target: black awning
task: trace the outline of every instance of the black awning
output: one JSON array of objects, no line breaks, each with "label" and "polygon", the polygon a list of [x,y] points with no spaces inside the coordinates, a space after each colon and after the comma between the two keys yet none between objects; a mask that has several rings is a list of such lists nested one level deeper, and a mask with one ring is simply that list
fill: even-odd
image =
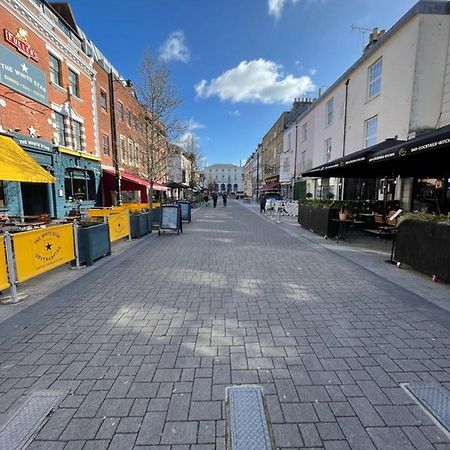
[{"label": "black awning", "polygon": [[331,177],[358,178],[369,177],[367,163],[368,159],[372,154],[392,148],[406,141],[390,138],[379,143],[337,159],[303,173],[302,177],[320,177],[327,178]]},{"label": "black awning", "polygon": [[170,181],[163,184],[167,187],[173,189],[177,188],[181,189],[186,188],[188,187],[184,185],[183,184],[172,181]]},{"label": "black awning", "polygon": [[450,125],[420,135],[415,138],[389,149],[378,151],[370,155],[367,160],[367,170],[372,173],[381,176],[424,177],[436,177],[447,176],[450,172]]}]

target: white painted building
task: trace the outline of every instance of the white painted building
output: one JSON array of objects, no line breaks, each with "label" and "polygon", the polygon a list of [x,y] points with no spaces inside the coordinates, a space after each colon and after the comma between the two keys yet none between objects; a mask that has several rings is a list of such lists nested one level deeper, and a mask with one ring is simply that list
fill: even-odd
[{"label": "white painted building", "polygon": [[190,160],[186,157],[181,147],[175,146],[177,145],[172,145],[170,155],[168,159],[167,170],[167,175],[168,181],[170,181],[184,185],[185,187],[189,187],[191,183],[192,169],[192,164]]},{"label": "white painted building", "polygon": [[234,193],[243,192],[244,188],[243,184],[244,182],[244,168],[233,164],[215,164],[206,167],[201,171],[205,183],[204,187],[208,189],[217,191],[218,192],[223,192]]},{"label": "white painted building", "polygon": [[[290,166],[293,158],[296,163],[295,176],[309,169],[394,137],[405,140],[425,131],[450,123],[450,55],[449,45],[450,23],[450,4],[446,1],[429,1],[421,0],[412,8],[387,32],[373,30],[372,41],[358,61],[333,83],[329,89],[285,132],[285,162],[279,166],[285,183],[294,177],[294,170]],[[338,196],[338,179],[314,179],[308,178],[306,190],[316,197],[323,197],[327,191]],[[409,195],[411,180],[404,180],[397,184],[397,198],[402,199]],[[292,150],[296,135],[296,147]]]}]

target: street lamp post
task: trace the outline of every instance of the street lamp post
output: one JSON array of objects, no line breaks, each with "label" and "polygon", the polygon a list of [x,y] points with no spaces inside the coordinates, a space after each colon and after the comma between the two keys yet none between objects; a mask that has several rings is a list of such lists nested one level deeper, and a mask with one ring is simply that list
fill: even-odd
[{"label": "street lamp post", "polygon": [[118,150],[117,139],[115,109],[114,82],[114,76],[111,70],[108,74],[108,79],[110,99],[110,113],[111,135],[112,152],[113,156],[113,161],[115,173],[115,179],[116,201],[119,206],[122,205],[122,197],[121,184],[120,171]]}]

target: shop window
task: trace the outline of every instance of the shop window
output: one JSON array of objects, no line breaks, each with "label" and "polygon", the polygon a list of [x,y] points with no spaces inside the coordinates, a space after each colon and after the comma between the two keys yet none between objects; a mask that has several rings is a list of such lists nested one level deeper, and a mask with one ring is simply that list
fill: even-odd
[{"label": "shop window", "polygon": [[50,78],[51,82],[57,85],[62,86],[61,65],[61,64],[60,60],[50,53],[49,54],[50,76]]},{"label": "shop window", "polygon": [[78,151],[82,151],[82,124],[76,120],[72,120],[72,126],[73,148]]},{"label": "shop window", "polygon": [[95,178],[93,172],[88,170],[72,169],[66,169],[65,172],[64,182],[65,190],[65,199],[68,201],[76,201],[95,200],[96,196],[95,187]]},{"label": "shop window", "polygon": [[76,97],[80,97],[79,84],[79,77],[77,73],[70,69],[68,69],[69,89],[70,94],[76,96]]},{"label": "shop window", "polygon": [[3,208],[5,207],[5,203],[4,186],[3,181],[0,180],[0,207]]},{"label": "shop window", "polygon": [[103,143],[103,151],[105,155],[109,155],[110,154],[109,141],[109,137],[107,135],[103,135],[102,139]]},{"label": "shop window", "polygon": [[107,95],[105,91],[101,90],[100,93],[100,100],[101,108],[105,111],[107,111]]},{"label": "shop window", "polygon": [[65,146],[66,146],[66,139],[64,121],[64,117],[61,113],[54,112],[55,118],[55,127],[58,139],[58,145]]}]

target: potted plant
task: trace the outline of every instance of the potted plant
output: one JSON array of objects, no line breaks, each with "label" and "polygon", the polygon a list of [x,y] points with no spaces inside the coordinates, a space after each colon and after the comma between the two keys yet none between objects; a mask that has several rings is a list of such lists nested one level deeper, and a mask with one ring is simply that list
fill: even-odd
[{"label": "potted plant", "polygon": [[341,204],[341,206],[339,212],[339,220],[343,221],[347,220],[348,212],[344,204]]},{"label": "potted plant", "polygon": [[140,210],[130,210],[130,220],[131,238],[139,238],[146,234],[151,233],[152,228],[151,223],[151,212]]},{"label": "potted plant", "polygon": [[87,265],[92,265],[95,260],[103,256],[111,254],[111,245],[109,231],[109,227],[107,223],[90,220],[88,221],[81,221],[77,230],[78,244],[78,250],[80,263],[84,263]]}]

